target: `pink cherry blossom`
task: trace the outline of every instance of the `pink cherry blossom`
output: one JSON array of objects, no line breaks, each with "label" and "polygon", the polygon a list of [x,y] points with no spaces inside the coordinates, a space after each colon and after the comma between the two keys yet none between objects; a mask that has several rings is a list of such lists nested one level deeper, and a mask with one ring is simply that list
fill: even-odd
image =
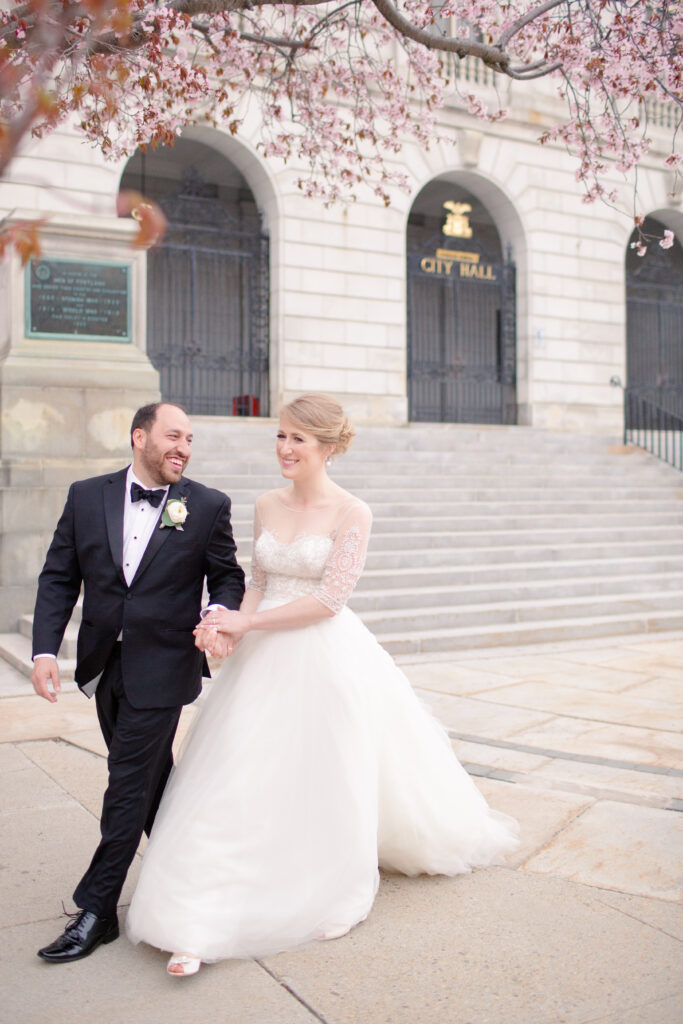
[{"label": "pink cherry blossom", "polygon": [[[393,159],[409,139],[424,147],[449,135],[438,116],[445,102],[489,123],[506,118],[507,109],[491,102],[493,79],[553,80],[566,114],[540,134],[540,143],[561,142],[573,156],[586,201],[615,201],[614,185],[605,178],[615,170],[628,178],[653,145],[655,133],[660,153],[665,130],[672,143],[664,164],[678,176],[683,158],[673,147],[683,119],[683,16],[675,3],[651,4],[638,0],[335,0],[322,4],[308,0],[289,5],[260,0],[207,0],[167,0],[156,5],[149,0],[16,0],[0,13],[0,174],[5,170],[28,132],[40,137],[74,115],[85,138],[115,160],[142,146],[171,143],[186,124],[209,123],[239,136],[247,110],[258,110],[261,129],[259,145],[266,157],[296,165],[302,192],[332,202],[351,199],[366,186],[387,203],[393,187],[407,187],[407,178]],[[465,59],[482,69],[482,84],[463,73]]]}]

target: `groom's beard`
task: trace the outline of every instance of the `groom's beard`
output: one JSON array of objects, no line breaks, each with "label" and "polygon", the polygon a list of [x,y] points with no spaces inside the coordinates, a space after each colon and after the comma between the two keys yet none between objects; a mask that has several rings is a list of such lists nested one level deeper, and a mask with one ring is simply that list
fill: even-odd
[{"label": "groom's beard", "polygon": [[[179,481],[190,458],[183,455],[175,449],[165,450],[158,446],[151,440],[147,438],[144,448],[139,451],[140,466],[155,485],[165,486]],[[171,459],[176,460],[176,465]]]}]

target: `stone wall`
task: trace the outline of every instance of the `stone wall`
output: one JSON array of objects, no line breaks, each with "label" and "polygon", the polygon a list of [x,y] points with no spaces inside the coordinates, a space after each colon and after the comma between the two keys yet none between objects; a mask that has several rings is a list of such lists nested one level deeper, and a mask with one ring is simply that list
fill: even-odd
[{"label": "stone wall", "polygon": [[[212,145],[238,166],[254,193],[271,240],[271,410],[305,389],[336,393],[358,422],[401,424],[408,419],[406,364],[406,227],[411,204],[423,186],[438,177],[470,190],[485,204],[517,266],[517,392],[520,424],[618,435],[622,422],[621,392],[608,384],[613,374],[625,378],[625,253],[632,225],[626,193],[622,211],[583,203],[573,161],[558,146],[539,147],[536,137],[562,110],[548,83],[501,86],[510,117],[493,125],[474,121],[453,100],[443,111],[441,129],[457,143],[435,142],[428,151],[408,143],[395,160],[412,185],[409,195],[396,191],[388,208],[367,190],[354,204],[327,209],[317,201],[304,199],[296,186],[297,168],[263,160],[256,151],[258,124],[248,121],[242,141],[208,128],[190,128],[185,135]],[[0,188],[0,214],[47,218],[43,231],[45,254],[129,260],[133,263],[134,337],[131,345],[74,341],[29,341],[24,335],[24,277],[15,258],[0,266],[0,461],[2,630],[31,605],[35,580],[69,481],[121,465],[128,456],[128,423],[135,407],[158,396],[158,377],[145,356],[145,256],[130,248],[134,225],[115,216],[115,200],[125,163],[112,164],[65,128],[43,140],[29,143]],[[680,192],[672,196],[671,178],[660,167],[664,150],[656,142],[639,175],[642,209],[683,233]]]},{"label": "stone wall", "polygon": [[[0,267],[3,294],[9,299],[0,339],[0,392],[1,400],[0,438],[0,632],[14,628],[19,614],[30,610],[34,599],[36,579],[71,481],[109,471],[124,465],[130,452],[129,429],[133,413],[141,404],[158,398],[158,376],[145,356],[145,255],[131,250],[132,225],[126,222],[54,216],[43,230],[44,257],[53,256],[126,261],[132,264],[132,343],[124,343],[28,339],[25,328],[25,275],[16,256]],[[93,509],[93,515],[102,515],[102,510]]]}]

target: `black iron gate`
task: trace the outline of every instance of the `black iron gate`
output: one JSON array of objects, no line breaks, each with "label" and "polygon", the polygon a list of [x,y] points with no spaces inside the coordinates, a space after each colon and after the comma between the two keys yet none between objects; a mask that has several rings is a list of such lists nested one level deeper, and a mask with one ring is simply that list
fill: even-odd
[{"label": "black iron gate", "polygon": [[[677,416],[683,417],[683,248],[676,242],[671,250],[663,250],[654,243],[643,258],[629,252],[627,259],[627,389],[632,398],[642,400]],[[639,403],[633,400],[625,405],[626,428],[642,427]],[[646,228],[661,235],[663,227],[646,222]]]},{"label": "black iron gate", "polygon": [[162,398],[182,404],[191,414],[268,415],[269,258],[267,236],[263,233],[256,205],[249,200],[229,206],[208,194],[196,173],[187,174],[179,192],[160,201],[170,224],[162,244],[149,253],[147,288],[148,316],[147,354],[160,373]]},{"label": "black iron gate", "polygon": [[504,424],[516,422],[516,346],[515,269],[512,261],[489,263],[481,253],[453,252],[437,247],[445,243],[440,235],[429,245],[408,252],[408,363],[410,420],[414,421]]}]

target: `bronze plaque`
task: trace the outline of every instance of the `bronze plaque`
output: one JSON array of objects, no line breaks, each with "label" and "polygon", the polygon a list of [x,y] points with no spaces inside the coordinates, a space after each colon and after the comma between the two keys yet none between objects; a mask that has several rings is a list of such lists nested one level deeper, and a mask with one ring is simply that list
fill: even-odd
[{"label": "bronze plaque", "polygon": [[26,268],[26,336],[30,338],[131,342],[131,265],[127,263],[114,263],[54,258],[32,260]]}]

